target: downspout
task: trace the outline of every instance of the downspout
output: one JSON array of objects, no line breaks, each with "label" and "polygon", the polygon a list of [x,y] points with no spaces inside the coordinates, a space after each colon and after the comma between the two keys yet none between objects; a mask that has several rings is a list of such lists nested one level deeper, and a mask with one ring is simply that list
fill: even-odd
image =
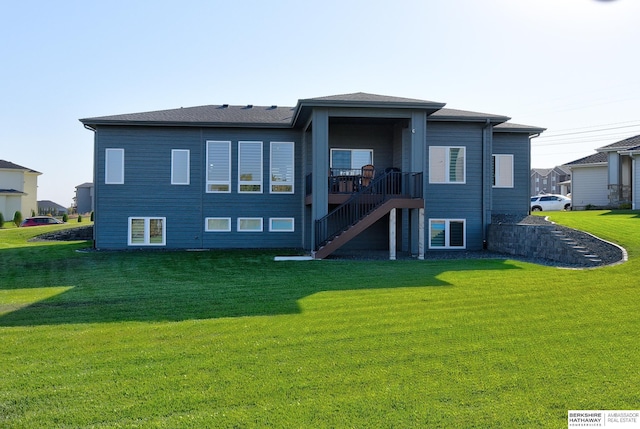
[{"label": "downspout", "polygon": [[487,193],[486,183],[487,177],[487,166],[488,162],[487,159],[488,157],[486,153],[487,140],[486,133],[488,128],[491,124],[489,119],[486,119],[485,125],[482,129],[482,151],[483,157],[487,162],[483,162],[482,187],[482,235],[483,249],[487,249],[488,245],[487,240],[487,230],[488,226],[486,217]]}]

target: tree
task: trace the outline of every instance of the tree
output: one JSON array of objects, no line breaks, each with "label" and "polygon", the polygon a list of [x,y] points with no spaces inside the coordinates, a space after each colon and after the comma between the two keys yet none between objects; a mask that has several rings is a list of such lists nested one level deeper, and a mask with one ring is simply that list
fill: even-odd
[{"label": "tree", "polygon": [[22,221],[22,215],[20,211],[17,211],[14,213],[13,222],[17,228],[18,227],[19,227]]}]

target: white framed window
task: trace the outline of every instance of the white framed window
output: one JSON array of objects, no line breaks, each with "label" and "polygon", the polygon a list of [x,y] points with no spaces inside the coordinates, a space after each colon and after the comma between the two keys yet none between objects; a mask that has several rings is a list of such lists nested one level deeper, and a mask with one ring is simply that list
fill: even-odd
[{"label": "white framed window", "polygon": [[263,218],[237,218],[237,232],[263,232]]},{"label": "white framed window", "polygon": [[464,249],[466,246],[466,221],[463,219],[429,219],[429,249]]},{"label": "white framed window", "polygon": [[294,162],[295,158],[294,149],[295,151],[294,142],[271,142],[270,147],[270,193],[294,194],[295,169]]},{"label": "white framed window", "polygon": [[498,188],[514,188],[514,156],[511,154],[495,154],[492,156],[493,162],[493,187]]},{"label": "white framed window", "polygon": [[128,217],[128,245],[133,246],[164,246],[166,242],[166,217]]},{"label": "white framed window", "polygon": [[373,164],[373,149],[330,149],[330,165],[335,175],[360,175],[362,166]]},{"label": "white framed window", "polygon": [[240,141],[238,144],[238,193],[262,193],[263,175],[263,143],[254,141]]},{"label": "white framed window", "polygon": [[294,218],[269,218],[269,232],[294,232]]},{"label": "white framed window", "polygon": [[206,141],[207,153],[206,192],[211,193],[227,193],[231,192],[231,141]]},{"label": "white framed window", "polygon": [[190,181],[190,150],[173,149],[171,153],[171,185],[189,185]]},{"label": "white framed window", "polygon": [[231,218],[225,217],[209,217],[205,219],[205,232],[231,232]]},{"label": "white framed window", "polygon": [[105,151],[105,184],[124,184],[124,149],[120,148],[107,148]]},{"label": "white framed window", "polygon": [[466,183],[466,174],[465,147],[431,146],[429,149],[429,183],[462,184]]}]

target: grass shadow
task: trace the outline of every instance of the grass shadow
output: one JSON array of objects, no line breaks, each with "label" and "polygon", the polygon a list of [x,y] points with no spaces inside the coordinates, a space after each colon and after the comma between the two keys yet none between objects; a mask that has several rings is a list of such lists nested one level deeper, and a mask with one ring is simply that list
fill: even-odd
[{"label": "grass shadow", "polygon": [[599,216],[607,216],[618,215],[622,215],[626,216],[633,215],[635,215],[631,217],[638,218],[640,218],[640,211],[636,210],[610,210],[600,214]]},{"label": "grass shadow", "polygon": [[[4,273],[0,291],[0,297],[23,292],[31,288],[66,288],[60,293],[34,302],[0,316],[0,326],[18,326],[115,322],[126,321],[175,321],[229,317],[293,314],[301,312],[298,300],[319,292],[408,287],[444,287],[452,285],[438,278],[444,272],[468,270],[504,270],[517,268],[501,260],[389,261],[338,261],[276,262],[272,259],[279,252],[269,251],[213,251],[203,252],[165,251],[91,252],[83,254],[75,252],[83,244],[65,244],[66,248],[53,248],[7,249],[0,251],[0,270]],[[42,252],[51,253],[51,259],[45,259]],[[25,252],[37,257],[24,259]],[[34,289],[34,297],[40,296]]]}]

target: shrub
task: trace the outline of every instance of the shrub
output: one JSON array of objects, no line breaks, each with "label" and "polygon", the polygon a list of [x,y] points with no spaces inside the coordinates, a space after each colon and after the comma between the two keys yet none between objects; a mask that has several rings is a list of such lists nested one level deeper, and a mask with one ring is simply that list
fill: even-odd
[{"label": "shrub", "polygon": [[82,215],[78,215],[77,221],[79,222],[77,223],[81,223],[82,221]]},{"label": "shrub", "polygon": [[93,222],[94,220],[94,212],[92,211],[90,215],[90,221]]},{"label": "shrub", "polygon": [[13,222],[17,228],[18,226],[19,228],[21,221],[22,223],[22,215],[20,211],[17,211],[14,213]]},{"label": "shrub", "polygon": [[0,228],[3,228],[4,226],[4,221],[5,223],[4,217],[1,211],[0,214]]},{"label": "shrub", "polygon": [[62,221],[66,223],[67,221],[68,223],[68,217],[67,213],[64,213],[62,217]]}]

